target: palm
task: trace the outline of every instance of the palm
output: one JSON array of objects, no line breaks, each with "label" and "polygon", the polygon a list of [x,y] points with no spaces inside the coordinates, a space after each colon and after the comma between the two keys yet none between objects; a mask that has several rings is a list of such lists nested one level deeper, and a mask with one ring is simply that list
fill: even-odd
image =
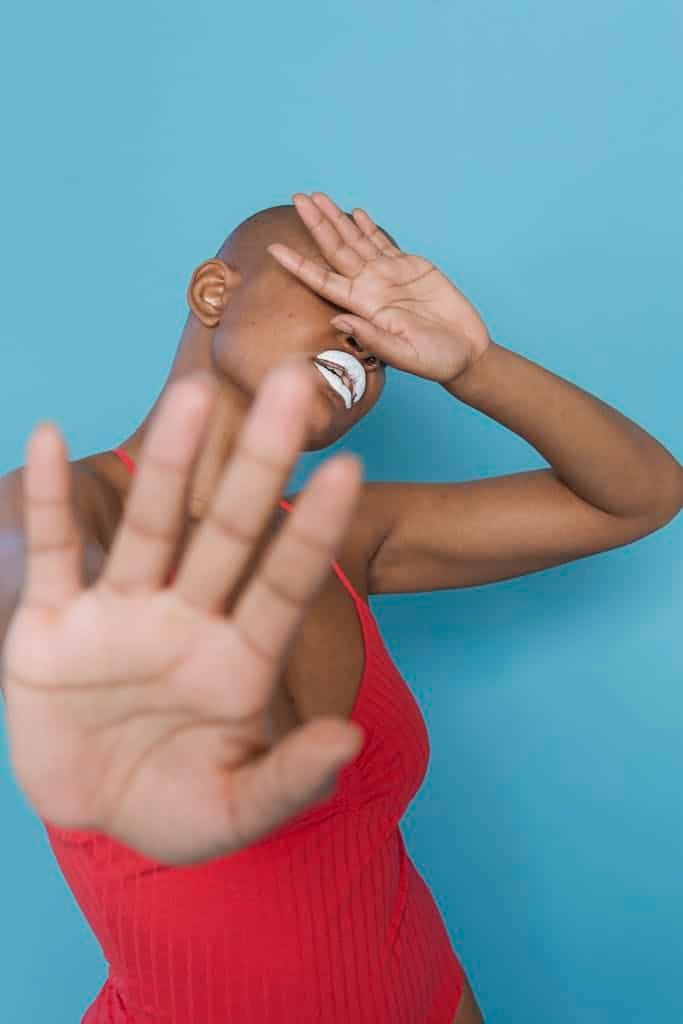
[{"label": "palm", "polygon": [[446,342],[453,322],[475,322],[476,313],[470,303],[442,272],[427,260],[417,255],[402,254],[390,257],[379,257],[365,265],[352,281],[349,291],[349,307],[375,327],[393,336],[393,360],[399,369],[409,366],[411,371],[428,379],[448,381],[466,366],[466,350],[457,350]]},{"label": "palm", "polygon": [[271,709],[286,657],[354,512],[360,489],[360,465],[354,457],[336,456],[315,471],[260,561],[255,562],[260,540],[270,534],[278,499],[305,438],[317,388],[307,362],[275,369],[266,375],[200,525],[181,553],[172,585],[165,584],[183,538],[186,493],[195,454],[212,407],[205,373],[174,383],[153,420],[119,526],[99,577],[90,588],[83,588],[79,533],[70,499],[72,488],[63,446],[43,433],[31,436],[25,477],[26,577],[20,601],[10,623],[2,654],[10,758],[15,776],[35,810],[50,823],[69,829],[96,829],[109,834],[146,855],[169,864],[192,863],[245,847],[331,791],[339,768],[357,753],[363,732],[345,719],[321,718],[304,723],[274,744]]},{"label": "palm", "polygon": [[475,308],[450,280],[429,261],[420,256],[405,253],[392,243],[363,210],[353,211],[357,221],[350,220],[329,197],[322,193],[314,193],[314,201],[303,195],[298,197],[297,209],[332,271],[281,243],[270,245],[268,250],[280,264],[323,297],[352,314],[337,318],[349,322],[354,334],[374,354],[392,366],[441,383],[450,382],[480,355],[488,344],[487,330]]},{"label": "palm", "polygon": [[[180,602],[172,589],[133,598],[95,588],[84,591],[58,618],[30,608],[19,609],[6,642],[6,661],[12,668],[6,685],[14,749],[31,753],[25,762],[15,763],[15,770],[34,807],[55,823],[67,820],[73,828],[95,826],[144,849],[146,821],[153,806],[158,828],[177,838],[174,855],[185,859],[193,848],[210,846],[217,818],[232,815],[236,844],[240,835],[239,802],[231,791],[231,773],[271,747],[272,737],[272,690],[266,664],[241,639],[229,620],[207,615]],[[222,689],[219,715],[214,695]],[[182,836],[191,835],[191,846],[183,847]]]}]

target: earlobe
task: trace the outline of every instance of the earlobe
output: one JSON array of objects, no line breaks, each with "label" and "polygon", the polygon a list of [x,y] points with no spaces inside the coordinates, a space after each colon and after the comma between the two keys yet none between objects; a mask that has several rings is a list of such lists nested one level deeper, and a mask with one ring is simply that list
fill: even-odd
[{"label": "earlobe", "polygon": [[188,305],[192,311],[205,326],[214,327],[218,324],[229,299],[231,289],[237,285],[241,277],[238,271],[230,267],[219,258],[214,258],[205,261],[196,268],[190,281],[187,292]]}]

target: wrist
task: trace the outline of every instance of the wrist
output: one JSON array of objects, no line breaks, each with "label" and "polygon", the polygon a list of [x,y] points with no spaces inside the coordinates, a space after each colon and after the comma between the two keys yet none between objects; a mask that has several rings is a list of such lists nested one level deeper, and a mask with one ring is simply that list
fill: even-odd
[{"label": "wrist", "polygon": [[499,348],[493,340],[489,338],[486,343],[463,371],[450,381],[442,385],[451,393],[457,396],[457,392],[468,390],[475,386],[487,369],[489,364],[495,356],[495,350]]}]

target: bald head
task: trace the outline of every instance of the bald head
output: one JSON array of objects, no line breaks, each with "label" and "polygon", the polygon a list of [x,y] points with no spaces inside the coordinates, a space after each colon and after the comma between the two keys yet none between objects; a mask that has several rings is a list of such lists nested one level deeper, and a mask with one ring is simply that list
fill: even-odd
[{"label": "bald head", "polygon": [[[281,242],[322,263],[328,265],[292,203],[262,209],[241,222],[223,242],[216,256],[237,269],[247,278],[274,264],[273,258],[267,251],[267,246],[276,242]],[[398,245],[388,231],[381,228],[393,243]]]},{"label": "bald head", "polygon": [[[283,267],[268,251],[268,246],[279,242],[325,267],[331,268],[293,203],[261,209],[237,225],[212,258],[204,261],[194,270],[187,292],[189,313],[172,373],[180,376],[197,367],[210,370],[220,385],[221,401],[229,419],[237,408],[244,416],[266,374],[274,366],[295,356],[310,363],[317,391],[305,450],[318,450],[335,442],[375,406],[384,388],[386,364],[354,338],[349,337],[330,321],[343,310]],[[355,358],[363,372],[364,390],[359,389],[350,408],[314,364],[320,355],[336,351]],[[216,427],[223,441],[227,438],[225,424]]]}]

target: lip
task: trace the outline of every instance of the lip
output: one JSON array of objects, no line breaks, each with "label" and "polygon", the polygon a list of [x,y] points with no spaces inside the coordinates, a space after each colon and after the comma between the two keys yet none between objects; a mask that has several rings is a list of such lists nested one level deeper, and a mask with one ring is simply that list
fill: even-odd
[{"label": "lip", "polygon": [[317,377],[318,377],[323,387],[325,393],[329,398],[334,400],[336,404],[341,406],[346,413],[347,409],[343,398],[329,383],[324,376],[315,369],[316,363],[313,361],[313,366]]},{"label": "lip", "polygon": [[353,397],[354,391],[354,382],[345,367],[340,366],[330,360],[320,359],[316,357],[314,360],[314,365],[321,365],[326,368],[330,369],[332,365],[337,369],[341,370],[341,376],[342,381],[349,390]]},{"label": "lip", "polygon": [[341,372],[341,377],[342,381],[349,390],[353,397],[354,391],[354,383],[351,377],[346,369],[340,366]]}]

